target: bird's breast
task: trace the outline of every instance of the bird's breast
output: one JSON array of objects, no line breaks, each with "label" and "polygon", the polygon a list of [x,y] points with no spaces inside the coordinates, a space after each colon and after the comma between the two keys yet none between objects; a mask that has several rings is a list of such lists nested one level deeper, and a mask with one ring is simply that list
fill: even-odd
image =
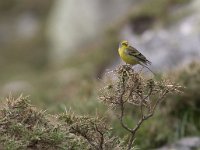
[{"label": "bird's breast", "polygon": [[121,48],[118,49],[119,54],[122,60],[129,64],[133,65],[138,64],[138,61],[133,57],[135,56],[128,55],[126,52],[126,48],[121,47]]}]

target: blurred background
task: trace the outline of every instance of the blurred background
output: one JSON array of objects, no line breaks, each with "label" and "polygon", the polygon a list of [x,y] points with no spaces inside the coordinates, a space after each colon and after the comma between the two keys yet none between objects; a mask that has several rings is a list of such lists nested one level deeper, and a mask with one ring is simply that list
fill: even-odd
[{"label": "blurred background", "polygon": [[[160,147],[168,143],[171,143],[185,136],[199,136],[200,132],[200,93],[200,22],[200,0],[83,0],[36,0],[32,1],[22,0],[19,2],[15,0],[1,0],[0,5],[0,103],[2,103],[3,99],[10,94],[18,96],[19,94],[30,95],[33,104],[52,113],[62,112],[67,108],[71,108],[77,113],[95,115],[97,110],[102,116],[107,109],[98,101],[98,92],[100,83],[105,73],[121,63],[117,51],[120,40],[128,40],[131,44],[142,52],[152,63],[151,69],[159,74],[164,75],[187,87],[185,93],[180,96],[171,96],[161,107],[159,112],[142,127],[136,140],[136,144],[144,149]],[[127,133],[121,128],[114,116],[110,114],[111,122],[113,125],[113,132],[122,137]],[[131,118],[127,118],[127,123],[130,119]]]}]

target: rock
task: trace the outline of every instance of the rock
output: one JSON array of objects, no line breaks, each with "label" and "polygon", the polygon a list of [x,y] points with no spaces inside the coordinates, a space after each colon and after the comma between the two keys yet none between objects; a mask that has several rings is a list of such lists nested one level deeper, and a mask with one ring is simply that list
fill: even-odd
[{"label": "rock", "polygon": [[16,21],[16,25],[17,37],[25,39],[28,38],[33,38],[38,32],[40,28],[39,20],[38,19],[34,14],[30,13],[26,12],[28,13],[24,13],[20,15],[19,15]]},{"label": "rock", "polygon": [[184,138],[177,142],[176,144],[184,147],[189,147],[194,149],[195,148],[200,148],[200,138],[198,137],[187,137],[185,138]]},{"label": "rock", "polygon": [[200,137],[187,137],[185,138],[184,138],[171,145],[162,147],[163,148],[156,149],[159,150],[190,150],[199,149],[200,147]]},{"label": "rock", "polygon": [[[16,17],[11,20],[11,19],[2,19],[0,22],[0,47],[5,45],[9,45],[17,40],[21,40],[21,41],[33,38],[34,37],[38,34],[40,27],[41,29],[41,23],[40,25],[39,20],[33,13],[27,12],[25,12],[21,14],[16,16]],[[9,16],[7,17],[9,18]]]}]

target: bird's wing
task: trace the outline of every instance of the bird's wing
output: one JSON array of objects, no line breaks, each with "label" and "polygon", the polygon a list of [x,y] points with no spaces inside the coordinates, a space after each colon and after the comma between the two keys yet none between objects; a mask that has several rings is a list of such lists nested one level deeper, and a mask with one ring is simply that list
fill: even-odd
[{"label": "bird's wing", "polygon": [[126,53],[129,55],[134,56],[137,60],[138,58],[138,62],[139,61],[145,64],[145,65],[150,64],[152,63],[148,60],[147,60],[145,56],[138,51],[138,50],[131,46],[128,46],[127,50],[126,48]]}]

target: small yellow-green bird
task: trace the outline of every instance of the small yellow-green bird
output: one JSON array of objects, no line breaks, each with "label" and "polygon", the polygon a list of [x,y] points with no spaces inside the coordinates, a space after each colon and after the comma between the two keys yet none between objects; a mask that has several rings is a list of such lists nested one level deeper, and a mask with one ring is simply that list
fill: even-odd
[{"label": "small yellow-green bird", "polygon": [[139,64],[147,68],[148,69],[154,74],[147,66],[148,65],[152,64],[151,63],[150,61],[146,59],[147,58],[136,49],[133,47],[129,45],[128,41],[122,41],[119,46],[119,47],[118,51],[120,56],[122,60],[128,64],[132,65],[136,65]]}]

